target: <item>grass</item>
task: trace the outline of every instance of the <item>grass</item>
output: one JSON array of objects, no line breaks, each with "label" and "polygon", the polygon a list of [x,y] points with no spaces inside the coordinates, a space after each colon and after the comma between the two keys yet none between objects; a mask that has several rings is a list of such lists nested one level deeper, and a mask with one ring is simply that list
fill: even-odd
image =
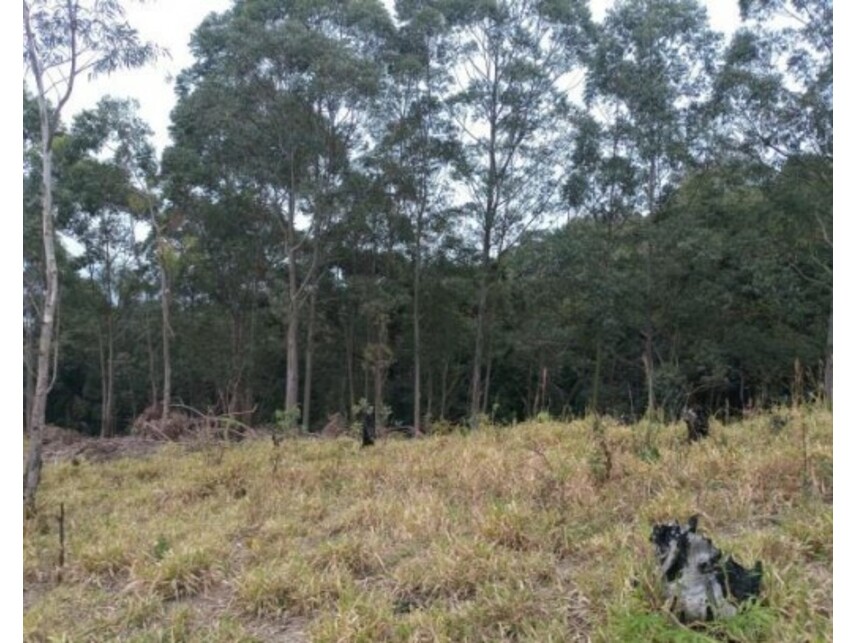
[{"label": "grass", "polygon": [[[593,440],[592,421],[561,423],[549,421],[408,441],[390,440],[362,450],[354,440],[288,440],[275,449],[267,440],[192,451],[170,444],[153,456],[100,463],[62,461],[45,466],[37,516],[24,523],[25,640],[34,641],[588,641],[832,641],[832,417],[826,410],[809,407],[792,416],[786,428],[773,431],[768,415],[726,426],[714,423],[710,439],[688,447],[682,426],[623,427],[605,420],[603,440]],[[701,527],[719,547],[749,566],[758,558],[765,564],[762,601],[748,606],[735,619],[698,629],[684,628],[663,611],[648,538],[653,522],[684,518],[701,513]],[[65,504],[66,563],[58,580],[58,504]],[[609,476],[598,466],[609,451]]]}]

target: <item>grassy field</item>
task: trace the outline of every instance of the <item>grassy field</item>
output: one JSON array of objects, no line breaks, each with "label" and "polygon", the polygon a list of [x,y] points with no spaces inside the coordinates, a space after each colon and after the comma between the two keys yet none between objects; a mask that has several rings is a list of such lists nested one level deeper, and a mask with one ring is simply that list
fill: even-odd
[{"label": "grassy field", "polygon": [[[532,423],[408,441],[391,439],[364,450],[353,440],[289,439],[276,448],[268,439],[228,445],[167,445],[154,455],[99,462],[63,460],[46,464],[37,515],[24,523],[24,633],[30,641],[577,641],[823,641],[832,639],[832,418],[828,411],[809,407],[798,413],[782,410],[783,427],[769,414],[725,426],[714,422],[710,439],[690,446],[684,443],[685,429],[678,425],[621,427],[606,421],[603,441],[593,439],[592,421]],[[653,522],[700,514],[700,529],[745,565],[763,560],[763,599],[729,622],[691,631],[662,611],[649,537]],[[59,569],[59,503],[65,507],[65,564]]]}]

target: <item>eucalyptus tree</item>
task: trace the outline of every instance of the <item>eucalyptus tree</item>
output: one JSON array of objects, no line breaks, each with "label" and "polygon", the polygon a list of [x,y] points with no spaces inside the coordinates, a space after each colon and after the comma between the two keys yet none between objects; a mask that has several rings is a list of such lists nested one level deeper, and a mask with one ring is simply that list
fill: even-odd
[{"label": "eucalyptus tree", "polygon": [[75,262],[79,268],[87,273],[101,307],[97,336],[101,385],[101,437],[111,437],[115,429],[115,355],[118,285],[131,253],[133,242],[133,226],[128,208],[129,186],[122,168],[98,156],[104,152],[109,133],[103,118],[106,103],[102,102],[98,109],[79,114],[75,119],[68,137],[60,148],[66,166],[64,187],[57,193],[59,208],[69,210],[70,226],[76,240],[82,247],[82,252]]},{"label": "eucalyptus tree", "polygon": [[419,432],[422,422],[423,369],[422,363],[421,324],[422,274],[426,251],[443,233],[449,215],[449,170],[458,150],[451,125],[442,103],[451,79],[446,67],[448,38],[447,20],[433,2],[398,2],[397,14],[402,23],[393,39],[382,94],[379,102],[381,125],[371,162],[390,197],[397,214],[407,222],[406,243],[411,264],[413,355],[413,427]]},{"label": "eucalyptus tree", "polygon": [[213,194],[222,189],[253,191],[260,207],[270,212],[282,232],[285,273],[286,380],[284,409],[295,419],[298,412],[299,358],[298,328],[301,311],[315,284],[323,252],[322,241],[337,212],[336,201],[342,179],[361,134],[361,111],[377,88],[379,73],[377,54],[392,27],[383,5],[373,0],[353,4],[334,0],[312,3],[284,0],[242,0],[224,14],[210,16],[196,31],[191,45],[197,61],[179,80],[179,102],[173,114],[176,149],[172,154],[186,159],[196,155],[195,165],[209,165],[218,171],[198,173],[199,187]]},{"label": "eucalyptus tree", "polygon": [[138,67],[157,57],[159,49],[151,43],[141,41],[136,30],[128,24],[119,0],[100,0],[96,2],[77,0],[23,0],[23,61],[36,89],[35,95],[39,110],[42,174],[42,234],[44,249],[45,285],[34,392],[30,424],[31,439],[24,480],[24,501],[30,509],[35,508],[35,495],[40,480],[42,440],[46,403],[50,387],[50,355],[58,321],[57,311],[58,289],[54,221],[52,153],[63,110],[72,94],[77,79],[81,74],[97,75],[123,68]]},{"label": "eucalyptus tree", "polygon": [[496,263],[527,229],[555,204],[557,135],[564,107],[561,85],[577,62],[587,37],[589,13],[585,2],[545,3],[532,0],[499,0],[480,3],[452,3],[444,7],[452,32],[453,57],[451,62],[454,84],[448,103],[465,153],[456,170],[467,202],[460,205],[469,215],[479,252],[479,270],[475,322],[475,340],[470,387],[470,422],[476,427],[484,393],[483,370],[489,329],[489,289],[496,273]]},{"label": "eucalyptus tree", "polygon": [[833,142],[833,0],[739,0],[744,26],[732,36],[718,80],[714,102],[731,138],[732,148],[774,167],[797,155],[823,158],[832,164]]},{"label": "eucalyptus tree", "polygon": [[642,173],[634,162],[627,144],[627,125],[623,120],[610,118],[614,115],[608,107],[598,112],[598,117],[581,111],[574,114],[575,134],[567,162],[570,170],[563,186],[563,194],[566,204],[575,217],[586,220],[571,225],[571,221],[553,239],[556,251],[575,267],[574,274],[565,276],[569,283],[576,283],[574,302],[569,301],[566,309],[593,339],[594,364],[588,404],[593,413],[598,411],[604,360],[612,358],[620,342],[617,333],[621,320],[625,322],[639,312],[639,297],[625,287],[620,258],[634,254],[633,249],[640,225],[636,215],[639,210]]},{"label": "eucalyptus tree", "polygon": [[112,314],[115,301],[115,263],[120,260],[128,267],[135,254],[134,228],[140,223],[150,228],[161,291],[163,376],[162,417],[166,419],[171,401],[170,310],[169,264],[171,251],[164,235],[165,218],[157,191],[158,167],[154,148],[150,141],[152,132],[137,114],[138,104],[134,101],[104,97],[94,109],[85,111],[76,117],[70,135],[75,157],[69,171],[67,193],[79,213],[77,230],[78,238],[83,244],[91,274],[100,276],[106,304],[106,357],[102,360],[105,366],[104,419],[109,424],[102,427],[102,436],[111,434],[112,411],[113,351]]},{"label": "eucalyptus tree", "polygon": [[[657,212],[666,194],[681,181],[684,172],[694,164],[697,145],[706,132],[700,117],[711,94],[720,38],[708,26],[706,11],[696,0],[620,0],[608,12],[599,30],[598,41],[590,60],[585,94],[589,107],[598,107],[614,130],[614,145],[623,151],[622,156],[630,161],[639,176],[639,187],[635,196],[641,210],[651,216]],[[655,358],[654,297],[652,271],[654,252],[650,238],[644,244],[646,256],[645,287],[647,303],[646,321],[642,332],[644,339],[643,362],[647,386],[647,413],[655,411]]]}]

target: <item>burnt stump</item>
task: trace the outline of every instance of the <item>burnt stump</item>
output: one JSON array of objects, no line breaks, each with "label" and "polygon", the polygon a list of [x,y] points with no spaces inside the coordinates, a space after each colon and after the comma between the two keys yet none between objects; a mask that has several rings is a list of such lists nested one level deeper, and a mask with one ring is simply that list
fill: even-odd
[{"label": "burnt stump", "polygon": [[734,616],[740,603],[758,597],[761,590],[762,564],[759,560],[751,569],[745,568],[730,556],[724,557],[721,551],[715,547],[710,539],[697,533],[698,516],[692,516],[684,526],[675,521],[654,525],[650,539],[653,544],[665,587],[665,597],[673,614],[682,622],[687,623],[706,621]]},{"label": "burnt stump", "polygon": [[688,442],[695,442],[709,435],[709,416],[707,410],[703,407],[695,406],[685,408],[682,414],[682,418],[686,424],[688,432]]}]

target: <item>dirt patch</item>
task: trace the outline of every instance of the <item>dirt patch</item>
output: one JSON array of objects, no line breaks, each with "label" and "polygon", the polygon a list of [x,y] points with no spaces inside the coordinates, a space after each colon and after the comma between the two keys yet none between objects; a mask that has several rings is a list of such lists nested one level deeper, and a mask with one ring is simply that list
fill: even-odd
[{"label": "dirt patch", "polygon": [[[45,462],[54,462],[72,460],[84,460],[94,462],[106,461],[126,457],[140,457],[147,456],[155,452],[165,444],[161,442],[134,437],[97,438],[78,434],[75,438],[64,435],[59,439],[51,439],[46,437],[43,447],[43,458]],[[72,431],[58,429],[64,433],[75,433]]]},{"label": "dirt patch", "polygon": [[45,462],[54,462],[72,460],[84,460],[94,462],[106,461],[126,457],[144,457],[154,453],[163,446],[166,442],[137,436],[122,436],[110,438],[103,438],[85,435],[76,431],[52,425],[46,425],[43,434],[43,458]]},{"label": "dirt patch", "polygon": [[[50,425],[44,428],[43,456],[44,462],[54,462],[72,460],[84,460],[92,462],[99,462],[128,457],[145,457],[155,453],[168,443],[177,443],[183,445],[186,450],[193,451],[212,444],[225,444],[236,440],[229,432],[210,430],[200,430],[193,432],[186,432],[172,441],[148,435],[133,435],[104,438],[84,435],[76,431]],[[270,439],[268,432],[249,429],[242,430],[241,440]]]}]

